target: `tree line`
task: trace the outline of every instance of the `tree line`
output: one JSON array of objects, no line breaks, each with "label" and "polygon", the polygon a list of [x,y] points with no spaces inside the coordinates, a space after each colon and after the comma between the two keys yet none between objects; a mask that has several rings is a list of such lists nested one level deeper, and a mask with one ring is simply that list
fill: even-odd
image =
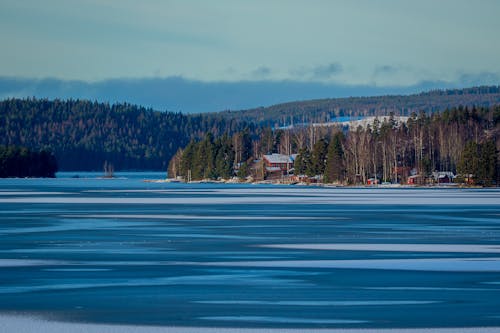
[{"label": "tree line", "polygon": [[51,150],[56,157],[61,170],[76,170],[101,171],[105,160],[112,164],[116,170],[166,170],[168,162],[179,148],[185,146],[193,139],[201,139],[208,131],[217,137],[225,133],[233,133],[251,125],[246,125],[235,119],[226,119],[217,114],[184,115],[180,113],[161,112],[126,103],[118,104],[98,103],[85,100],[52,100],[29,98],[27,99],[8,99],[0,102],[0,144],[24,146],[34,150]]},{"label": "tree line", "polygon": [[277,127],[295,124],[306,124],[329,122],[336,119],[344,117],[371,116],[380,116],[389,115],[391,112],[398,116],[409,116],[413,113],[424,111],[428,113],[440,112],[448,108],[463,106],[472,107],[489,107],[500,104],[500,86],[482,86],[460,89],[436,90],[409,95],[393,95],[366,97],[355,97],[322,99],[291,102],[269,106],[239,111],[226,111],[221,114],[228,119],[237,118],[244,121],[266,126]]},{"label": "tree line", "polygon": [[[266,176],[254,162],[269,153],[297,154],[295,173],[319,176],[330,182],[365,183],[369,178],[376,177],[382,181],[403,182],[409,168],[424,176],[433,171],[448,171],[477,175],[484,184],[498,182],[499,117],[500,107],[458,107],[440,112],[426,112],[412,113],[406,123],[399,124],[394,118],[376,121],[370,126],[347,129],[336,126],[320,126],[309,124],[282,129],[239,120],[220,113],[190,115],[168,112],[161,112],[133,105],[100,103],[82,100],[52,100],[28,98],[0,100],[0,146],[24,146],[33,151],[51,151],[57,159],[60,170],[102,170],[105,160],[117,170],[166,170],[169,161],[183,161],[172,164],[179,175],[186,176],[189,169],[193,179],[225,177],[230,174]],[[498,88],[485,91],[468,91],[467,95],[484,96],[498,94]],[[445,96],[460,96],[460,90]],[[433,98],[443,93],[428,93]],[[465,163],[472,159],[473,163]]]},{"label": "tree line", "polygon": [[470,176],[477,184],[489,186],[499,183],[500,111],[500,106],[486,108],[460,107],[447,110],[440,113],[413,113],[406,122],[397,122],[393,116],[381,120],[375,119],[374,123],[368,126],[348,129],[335,126],[303,126],[286,129],[257,128],[253,131],[238,132],[231,137],[227,135],[217,138],[210,135],[199,141],[192,141],[183,149],[179,149],[170,164],[169,175],[179,175],[187,178],[189,169],[191,179],[216,178],[226,178],[231,175],[265,177],[265,172],[254,163],[265,154],[277,153],[289,155],[296,153],[293,172],[298,175],[316,176],[328,183],[365,184],[369,178],[376,178],[382,182],[403,183],[412,174],[428,177],[435,171],[446,171]]},{"label": "tree line", "polygon": [[46,177],[53,178],[58,169],[57,162],[54,155],[47,151],[32,151],[24,147],[10,146],[0,146],[0,178],[17,177]]}]

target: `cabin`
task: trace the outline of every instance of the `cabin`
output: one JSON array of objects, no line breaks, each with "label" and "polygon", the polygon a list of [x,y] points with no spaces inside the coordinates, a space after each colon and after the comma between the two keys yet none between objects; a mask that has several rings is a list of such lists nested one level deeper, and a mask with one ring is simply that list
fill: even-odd
[{"label": "cabin", "polygon": [[375,178],[370,178],[368,179],[367,180],[367,185],[378,185],[379,183],[379,179]]},{"label": "cabin", "polygon": [[408,185],[423,185],[425,182],[425,178],[421,175],[413,175],[408,177],[407,182]]},{"label": "cabin", "polygon": [[293,155],[278,154],[274,153],[270,155],[263,155],[263,160],[265,164],[266,171],[271,172],[280,172],[287,173],[293,168],[294,160]]},{"label": "cabin", "polygon": [[435,181],[439,184],[445,184],[452,183],[455,176],[452,172],[446,171],[443,171],[439,172],[433,172],[433,177]]}]

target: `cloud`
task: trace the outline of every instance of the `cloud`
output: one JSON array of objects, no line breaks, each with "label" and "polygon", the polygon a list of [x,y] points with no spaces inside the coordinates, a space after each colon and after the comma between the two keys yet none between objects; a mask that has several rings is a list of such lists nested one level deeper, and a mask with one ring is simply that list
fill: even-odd
[{"label": "cloud", "polygon": [[270,68],[266,66],[261,66],[252,71],[252,75],[253,77],[262,78],[268,77],[272,72],[271,68]]},{"label": "cloud", "polygon": [[373,72],[373,76],[378,77],[387,76],[404,75],[411,74],[410,77],[417,77],[418,75],[423,73],[427,75],[432,75],[426,70],[421,68],[417,68],[411,65],[405,64],[406,65],[400,64],[393,65],[391,64],[386,64],[382,65],[375,66]]},{"label": "cloud", "polygon": [[336,75],[341,73],[343,70],[342,64],[336,62],[335,63],[331,63],[327,65],[320,66],[314,67],[312,71],[313,75],[313,77],[321,79],[328,79]]},{"label": "cloud", "polygon": [[500,85],[500,73],[494,72],[481,72],[479,73],[459,73],[459,77],[457,81],[462,84],[469,85]]},{"label": "cloud", "polygon": [[426,82],[442,82],[446,81],[451,84],[452,77],[446,75],[440,71],[432,71],[427,68],[405,63],[406,64],[397,63],[395,64],[380,64],[373,67],[371,71],[371,80],[372,84],[381,86],[394,85],[404,86],[417,85]]},{"label": "cloud", "polygon": [[333,62],[326,65],[322,65],[311,67],[301,67],[296,69],[292,69],[289,73],[293,76],[302,79],[309,79],[313,80],[322,81],[328,80],[339,74],[343,72],[343,65],[337,62]]},{"label": "cloud", "polygon": [[374,72],[374,73],[377,77],[378,75],[391,74],[398,72],[400,69],[401,68],[391,65],[382,65],[380,66],[376,66]]}]

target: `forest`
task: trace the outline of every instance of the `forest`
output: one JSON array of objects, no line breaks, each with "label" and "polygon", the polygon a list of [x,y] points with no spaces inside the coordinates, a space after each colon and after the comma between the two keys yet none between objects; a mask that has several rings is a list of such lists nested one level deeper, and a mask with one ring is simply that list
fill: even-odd
[{"label": "forest", "polygon": [[477,108],[458,107],[438,113],[414,112],[406,122],[398,123],[393,116],[367,126],[349,129],[336,126],[299,126],[287,129],[260,128],[252,133],[248,130],[236,133],[231,138],[227,135],[217,138],[210,134],[200,141],[192,141],[183,149],[179,149],[169,164],[169,176],[189,178],[193,180],[227,178],[232,176],[245,177],[249,176],[257,180],[265,179],[267,175],[262,164],[262,155],[276,153],[287,155],[297,154],[294,161],[293,174],[319,178],[326,183],[349,184],[366,184],[370,178],[377,179],[381,182],[405,183],[411,175],[420,177],[418,182],[423,183],[435,170],[456,173],[466,181],[485,186],[499,184],[500,110],[500,106]]},{"label": "forest", "polygon": [[9,146],[0,146],[0,178],[19,177],[43,177],[54,178],[57,171],[58,171],[57,162],[54,155],[47,151],[31,151],[25,147]]},{"label": "forest", "polygon": [[500,86],[483,86],[460,89],[436,90],[410,95],[395,95],[364,97],[335,98],[301,101],[292,102],[240,111],[225,111],[220,114],[229,119],[235,118],[263,126],[280,127],[295,124],[305,124],[329,122],[337,118],[364,116],[383,116],[392,113],[397,116],[409,116],[413,113],[419,113],[423,111],[429,113],[438,112],[458,106],[469,107],[488,107],[500,104]]},{"label": "forest", "polygon": [[100,103],[81,100],[51,100],[31,98],[27,99],[8,99],[0,102],[0,145],[11,146],[9,145],[25,146],[33,150],[49,150],[56,156],[61,171],[81,170],[86,171],[101,171],[105,162],[112,164],[115,170],[166,170],[168,162],[179,147],[187,145],[191,139],[200,139],[208,132],[216,136],[226,133],[231,134],[246,127],[253,127],[233,119],[225,119],[220,116],[203,114],[195,115],[185,115],[178,113],[156,111],[129,104],[114,104]]},{"label": "forest", "polygon": [[[323,156],[323,152],[337,132],[343,132],[336,145],[342,149],[343,181],[350,183],[363,182],[376,176],[382,181],[395,181],[407,174],[407,168],[416,169],[420,172],[437,171],[456,171],[465,166],[461,161],[462,151],[467,146],[469,154],[484,155],[490,140],[498,148],[498,109],[495,105],[500,105],[500,88],[494,86],[451,90],[441,90],[406,96],[389,96],[331,99],[297,102],[250,110],[215,113],[185,114],[156,110],[126,103],[113,104],[84,100],[53,100],[30,98],[20,99],[14,98],[0,101],[0,145],[25,147],[33,151],[49,151],[56,157],[60,171],[102,171],[105,164],[115,170],[166,170],[170,160],[179,161],[182,154],[184,170],[198,154],[200,143],[205,142],[207,169],[190,168],[193,178],[217,178],[236,173],[243,175],[256,168],[254,161],[268,153],[299,154],[297,172],[323,176],[326,158],[322,163],[315,161]],[[397,125],[394,119],[386,121],[380,120],[375,126],[346,129],[335,126],[323,126],[322,122],[343,116],[364,116],[373,115],[406,114],[411,117],[406,124]],[[393,168],[404,168],[400,175],[392,173]],[[294,123],[288,129],[279,126]],[[221,155],[226,160],[225,164],[220,162]]]}]

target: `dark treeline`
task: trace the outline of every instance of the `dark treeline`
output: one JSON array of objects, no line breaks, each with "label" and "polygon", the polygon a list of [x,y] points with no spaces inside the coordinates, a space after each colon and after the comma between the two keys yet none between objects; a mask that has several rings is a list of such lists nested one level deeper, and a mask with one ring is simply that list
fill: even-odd
[{"label": "dark treeline", "polygon": [[252,132],[247,131],[214,139],[211,135],[198,142],[193,141],[184,149],[180,149],[170,163],[169,176],[190,176],[192,180],[207,178],[229,177],[237,172],[238,176],[252,175],[256,180],[266,177],[265,170],[254,161],[261,159],[263,154],[278,153],[288,155],[298,153],[294,165],[294,173],[311,177],[318,176],[326,182],[350,184],[367,183],[368,178],[375,178],[383,182],[404,183],[411,173],[421,175],[423,179],[435,171],[447,171],[474,179],[475,183],[482,185],[498,184],[499,170],[500,126],[500,106],[487,108],[455,108],[439,113],[413,113],[406,123],[398,123],[392,116],[381,121],[375,120],[374,124],[349,130],[333,126],[304,126],[283,130],[259,129]]},{"label": "dark treeline", "polygon": [[0,102],[0,145],[22,145],[34,150],[48,149],[55,154],[61,170],[102,170],[105,161],[114,166],[114,170],[165,170],[170,159],[179,147],[184,147],[193,139],[202,138],[208,131],[216,136],[241,130],[247,126],[236,120],[228,120],[216,114],[185,115],[171,112],[160,112],[129,104],[109,104],[78,100],[10,99]]},{"label": "dark treeline", "polygon": [[236,117],[241,120],[254,123],[263,126],[277,127],[304,123],[323,123],[339,117],[376,116],[388,115],[392,113],[397,116],[406,116],[423,111],[430,113],[461,106],[489,107],[500,104],[500,86],[483,86],[462,89],[436,90],[410,95],[392,95],[368,97],[356,97],[310,100],[286,103],[240,111],[226,111],[221,114],[230,119]]},{"label": "dark treeline", "polygon": [[53,154],[47,151],[42,151],[38,152],[32,151],[24,147],[8,146],[0,146],[0,178],[15,177],[49,177],[54,178],[58,168],[56,159]]},{"label": "dark treeline", "polygon": [[179,149],[175,155],[169,163],[168,172],[169,177],[174,178],[180,176],[187,180],[216,179],[222,178],[228,179],[235,175],[235,169],[239,170],[238,175],[242,177],[249,175],[248,166],[251,161],[252,155],[252,140],[250,131],[247,129],[243,131],[236,133],[230,138],[227,134],[215,139],[211,133],[208,133],[203,140],[197,142],[193,140],[183,149]]},{"label": "dark treeline", "polygon": [[[448,171],[482,175],[492,173],[487,171],[467,172],[471,167],[490,165],[498,175],[498,160],[485,157],[492,156],[492,147],[499,150],[498,133],[499,107],[458,107],[442,112],[414,112],[407,123],[399,125],[392,119],[366,128],[362,127],[348,131],[332,126],[296,126],[290,129],[273,130],[271,126],[254,125],[220,113],[214,114],[184,115],[179,113],[160,112],[128,104],[109,104],[77,100],[9,99],[0,102],[0,145],[24,146],[33,151],[50,150],[56,157],[60,170],[102,170],[105,162],[116,170],[165,170],[169,160],[184,161],[177,169],[179,175],[187,176],[187,170],[191,170],[191,179],[224,177],[237,171],[239,175],[258,173],[265,178],[265,172],[253,163],[264,154],[275,153],[290,154],[299,153],[296,173],[325,176],[325,180],[353,183],[364,182],[373,176],[384,181],[400,182],[406,176],[406,169],[413,168],[423,175],[435,171]],[[423,98],[436,98],[440,96],[495,96],[500,91],[496,86],[453,91],[440,91],[422,94]],[[465,164],[463,156],[472,156],[474,163]],[[336,155],[336,167],[325,164]],[[335,140],[335,151],[330,151],[331,141]],[[334,168],[336,175],[328,174]]]}]

